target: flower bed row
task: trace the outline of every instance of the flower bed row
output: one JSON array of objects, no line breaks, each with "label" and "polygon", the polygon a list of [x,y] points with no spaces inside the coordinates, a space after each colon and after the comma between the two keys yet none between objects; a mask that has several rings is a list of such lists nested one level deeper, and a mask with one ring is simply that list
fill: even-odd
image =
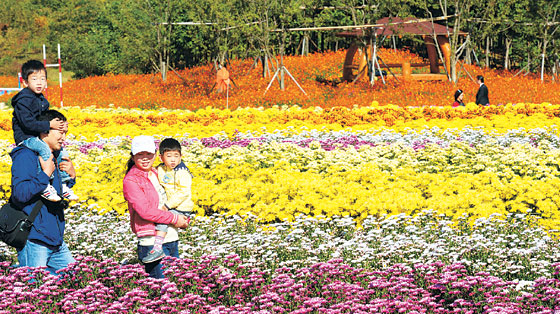
[{"label": "flower bed row", "polygon": [[[374,98],[385,104],[393,104],[404,106],[449,106],[454,102],[453,95],[458,87],[465,92],[465,102],[475,101],[475,95],[479,86],[471,80],[470,76],[483,75],[490,92],[490,104],[500,104],[524,102],[560,104],[559,84],[546,74],[544,83],[537,75],[515,75],[514,73],[467,65],[458,70],[459,79],[456,85],[448,82],[420,81],[406,82],[394,79],[392,75],[385,77],[389,84],[383,85],[379,79],[373,87],[365,77],[354,83],[339,83],[346,51],[342,50],[335,52],[319,53],[306,56],[286,56],[283,62],[304,90],[305,94],[288,78],[285,91],[281,91],[278,84],[272,84],[266,93],[271,77],[262,77],[262,71],[253,67],[253,59],[241,60],[234,60],[227,66],[234,83],[229,91],[227,101],[225,93],[218,93],[212,88],[216,80],[216,72],[212,63],[178,71],[180,76],[172,74],[168,76],[166,82],[162,82],[160,75],[154,74],[108,75],[64,82],[64,104],[74,106],[116,107],[149,109],[166,108],[196,110],[209,106],[221,108],[258,107],[270,107],[276,105],[298,105],[304,107],[313,107],[319,105],[324,108],[341,107],[368,106]],[[387,63],[424,62],[419,56],[403,51],[382,48],[377,52]],[[59,103],[58,81],[49,82],[49,99],[53,105]],[[17,87],[17,80],[15,76],[11,78],[0,78],[0,82],[5,81],[4,87]],[[9,100],[13,95],[0,96],[0,102]],[[392,69],[398,73],[401,69]],[[469,75],[463,71],[469,70]]]},{"label": "flower bed row", "polygon": [[[242,261],[235,255],[222,262],[207,257],[201,261],[172,259],[167,261],[169,281],[159,281],[144,277],[143,270],[141,266],[123,267],[111,261],[102,261],[86,258],[65,270],[73,274],[61,280],[57,280],[49,276],[31,285],[25,283],[34,275],[22,270],[7,272],[4,267],[4,277],[14,280],[3,288],[0,313],[85,313],[267,313],[393,313],[398,312],[419,313],[552,313],[560,307],[560,280],[542,278],[533,283],[529,292],[515,290],[519,283],[505,281],[482,272],[472,276],[466,275],[464,265],[424,264],[407,267],[398,264],[379,271],[368,271],[351,267],[336,260],[298,269],[284,267],[271,275],[259,269],[240,265]],[[556,264],[556,277],[560,272],[560,265]],[[17,286],[16,290],[8,289],[13,285]]]},{"label": "flower bed row", "polygon": [[[149,279],[134,257],[135,238],[130,234],[127,218],[87,213],[75,206],[68,215],[67,241],[71,250],[90,257],[77,257],[78,262],[67,269],[67,276],[57,280],[41,272],[9,267],[9,262],[0,264],[0,313],[28,313],[51,312],[79,313],[88,312],[120,313],[125,312],[146,313],[171,312],[212,313],[287,312],[364,313],[382,312],[439,313],[467,312],[480,313],[552,313],[560,308],[560,241],[549,236],[530,216],[518,215],[480,219],[471,225],[466,218],[452,220],[432,212],[423,212],[414,217],[402,215],[378,219],[371,217],[358,226],[349,218],[317,219],[300,216],[295,221],[263,225],[251,218],[243,219],[233,216],[197,217],[190,228],[181,233],[181,259],[167,259],[167,279],[161,281]],[[13,253],[0,244],[0,256]]]},{"label": "flower bed row", "polygon": [[[460,263],[466,266],[469,275],[484,272],[508,280],[533,281],[541,276],[550,277],[554,275],[554,263],[560,259],[560,240],[541,226],[537,217],[521,214],[502,216],[496,214],[470,222],[466,215],[455,219],[432,211],[423,211],[412,216],[401,214],[377,218],[369,217],[360,223],[348,217],[312,217],[300,215],[291,221],[263,224],[254,216],[241,217],[228,215],[197,216],[189,227],[180,233],[181,242],[180,251],[181,258],[198,259],[208,254],[222,258],[234,254],[244,259],[247,264],[272,272],[281,267],[303,267],[337,258],[341,258],[353,268],[378,269],[401,263],[412,267],[414,264],[443,262],[447,264]],[[74,206],[66,212],[67,227],[65,240],[74,254],[93,257],[102,260],[112,259],[122,264],[136,263],[136,237],[132,234],[127,216],[118,216],[112,213],[102,215],[88,210],[81,206]],[[0,242],[0,260],[16,261],[15,251]]]},{"label": "flower bed row", "polygon": [[[504,134],[490,134],[481,129],[466,128],[462,130],[431,130],[413,131],[403,134],[391,131],[369,132],[325,132],[313,131],[298,133],[280,131],[256,135],[238,132],[232,137],[221,135],[198,139],[190,137],[179,138],[184,144],[183,157],[194,174],[193,191],[196,208],[200,214],[225,213],[244,215],[251,212],[267,222],[279,219],[292,219],[299,214],[312,215],[340,215],[363,219],[370,215],[378,216],[386,214],[413,213],[432,208],[455,218],[467,213],[473,217],[484,217],[494,213],[530,213],[543,218],[543,223],[552,229],[560,229],[560,199],[556,192],[560,187],[560,142],[555,129],[513,130]],[[113,138],[94,142],[70,140],[66,148],[70,152],[78,170],[80,183],[74,188],[85,204],[105,212],[114,210],[122,214],[127,209],[121,192],[124,166],[129,156],[130,138]],[[10,196],[10,160],[8,154],[10,148],[7,144],[0,159],[1,177],[0,191],[5,199]]]},{"label": "flower bed row", "polygon": [[[298,107],[269,109],[263,110],[247,108],[234,110],[202,109],[195,112],[176,110],[144,110],[63,108],[62,112],[66,115],[70,122],[69,134],[87,141],[94,141],[99,139],[144,134],[156,134],[172,136],[182,136],[187,133],[194,137],[208,137],[222,132],[232,137],[237,131],[268,132],[290,129],[296,132],[313,129],[340,130],[376,130],[384,128],[406,133],[408,129],[438,128],[443,130],[450,129],[462,129],[467,126],[482,127],[489,131],[504,133],[519,128],[532,129],[556,126],[560,125],[560,105],[540,104],[517,104],[502,106],[478,107],[474,105],[464,108],[434,107],[421,107],[376,106],[362,108],[302,109]],[[0,118],[0,139],[12,140],[12,110],[4,110]]]},{"label": "flower bed row", "polygon": [[[281,267],[303,267],[337,258],[341,258],[352,267],[368,269],[379,269],[400,263],[412,266],[418,263],[430,263],[442,262],[449,264],[462,263],[470,276],[482,271],[507,280],[532,281],[542,276],[549,277],[554,275],[554,263],[560,259],[560,243],[558,237],[549,234],[540,224],[536,217],[521,214],[502,216],[495,214],[470,223],[467,215],[454,219],[432,211],[424,211],[412,216],[402,214],[377,218],[369,217],[359,224],[348,217],[312,217],[300,215],[292,221],[263,224],[254,216],[241,217],[228,215],[196,216],[190,227],[180,233],[181,244],[180,249],[181,258],[198,259],[207,254],[222,258],[235,254],[244,259],[247,265],[256,266],[271,273]],[[66,241],[73,252],[78,255],[89,256],[102,260],[112,259],[122,264],[136,263],[136,239],[130,230],[128,217],[111,214],[100,215],[79,206],[75,206],[68,211]],[[0,258],[15,261],[15,251],[0,243]]]}]

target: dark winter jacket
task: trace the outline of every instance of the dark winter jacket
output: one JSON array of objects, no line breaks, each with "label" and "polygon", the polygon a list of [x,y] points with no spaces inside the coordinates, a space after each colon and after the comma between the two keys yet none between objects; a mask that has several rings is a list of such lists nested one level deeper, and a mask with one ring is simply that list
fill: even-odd
[{"label": "dark winter jacket", "polygon": [[41,94],[36,94],[28,88],[24,88],[12,98],[13,114],[12,123],[15,143],[18,144],[30,137],[39,136],[39,134],[49,132],[50,128],[50,121],[36,121],[39,115],[49,109],[49,101]]},{"label": "dark winter jacket", "polygon": [[[35,202],[41,198],[41,194],[50,182],[55,188],[60,196],[62,193],[62,188],[58,163],[51,179],[42,171],[38,159],[38,155],[26,147],[22,146],[18,146],[12,150],[10,154],[12,161],[12,194],[10,200],[14,207],[22,209],[25,213],[30,214]],[[59,202],[53,202],[43,199],[43,205],[33,224],[28,240],[52,246],[57,246],[62,244],[65,226],[64,209]],[[75,180],[72,179],[67,183],[70,188],[74,185]],[[58,152],[54,153],[56,159]]]},{"label": "dark winter jacket", "polygon": [[476,97],[476,104],[479,105],[483,105],[485,106],[489,104],[488,91],[488,89],[486,85],[485,84],[481,84],[477,92]]}]

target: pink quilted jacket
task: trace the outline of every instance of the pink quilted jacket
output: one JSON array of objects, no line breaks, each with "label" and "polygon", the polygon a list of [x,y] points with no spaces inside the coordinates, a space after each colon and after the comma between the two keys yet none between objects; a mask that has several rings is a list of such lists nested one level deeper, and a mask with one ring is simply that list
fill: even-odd
[{"label": "pink quilted jacket", "polygon": [[[152,183],[148,177],[149,172],[144,172],[134,165],[126,175],[123,181],[123,193],[125,198],[128,203],[128,208],[130,216],[130,222],[132,230],[138,237],[151,236],[155,236],[155,223],[166,224],[177,224],[178,216],[172,213],[165,211],[159,209],[159,199],[158,194]],[[153,168],[151,171],[157,175],[157,173]]]}]

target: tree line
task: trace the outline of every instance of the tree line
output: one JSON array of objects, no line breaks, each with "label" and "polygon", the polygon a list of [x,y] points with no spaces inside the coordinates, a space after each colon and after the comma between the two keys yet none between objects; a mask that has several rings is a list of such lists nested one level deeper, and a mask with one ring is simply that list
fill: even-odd
[{"label": "tree line", "polygon": [[[349,46],[350,40],[335,36],[341,30],[286,31],[293,28],[309,28],[373,24],[382,17],[403,17],[434,18],[448,16],[436,22],[469,33],[466,37],[450,33],[450,42],[454,58],[495,68],[516,69],[532,72],[544,71],[556,77],[560,64],[560,45],[556,45],[560,38],[560,0],[230,0],[226,1],[208,0],[3,0],[0,6],[0,74],[14,75],[23,60],[30,58],[40,58],[42,45],[46,43],[49,59],[56,57],[56,44],[60,42],[62,49],[63,67],[74,73],[77,78],[110,73],[134,73],[165,72],[170,69],[179,69],[209,62],[225,62],[229,58],[274,57],[281,53],[294,54],[340,49]],[[384,46],[408,47],[420,53],[425,50],[423,42],[411,36],[405,36],[379,42]]]}]

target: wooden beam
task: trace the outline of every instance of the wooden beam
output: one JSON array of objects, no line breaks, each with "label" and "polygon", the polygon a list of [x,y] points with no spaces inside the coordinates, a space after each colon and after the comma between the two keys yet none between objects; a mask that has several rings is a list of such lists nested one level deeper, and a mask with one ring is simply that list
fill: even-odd
[{"label": "wooden beam", "polygon": [[327,30],[335,30],[350,29],[373,28],[379,28],[391,25],[395,25],[410,24],[431,21],[445,20],[449,18],[459,16],[456,14],[451,15],[443,16],[431,19],[432,18],[427,18],[410,20],[406,21],[377,24],[350,25],[348,26],[336,26],[314,27],[288,28],[284,29],[274,29],[270,31],[272,32],[295,31],[304,31]]}]

